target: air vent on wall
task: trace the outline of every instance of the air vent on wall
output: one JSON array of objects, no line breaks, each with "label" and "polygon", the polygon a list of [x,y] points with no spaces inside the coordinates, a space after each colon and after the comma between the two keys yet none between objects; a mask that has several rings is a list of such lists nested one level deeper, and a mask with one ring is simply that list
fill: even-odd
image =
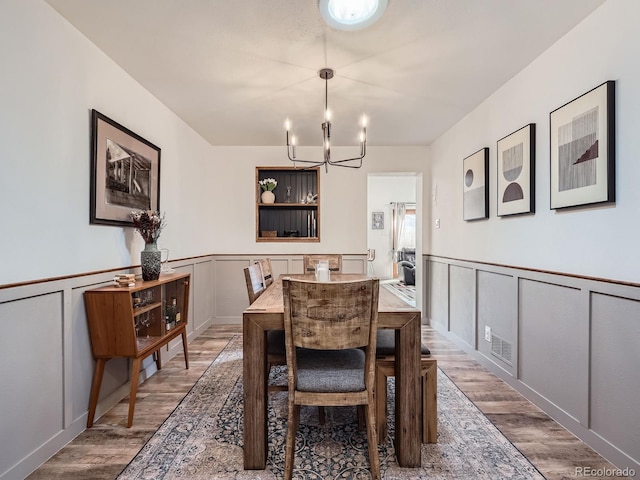
[{"label": "air vent on wall", "polygon": [[510,365],[512,365],[512,345],[511,343],[492,333],[491,336],[491,353],[505,362]]}]

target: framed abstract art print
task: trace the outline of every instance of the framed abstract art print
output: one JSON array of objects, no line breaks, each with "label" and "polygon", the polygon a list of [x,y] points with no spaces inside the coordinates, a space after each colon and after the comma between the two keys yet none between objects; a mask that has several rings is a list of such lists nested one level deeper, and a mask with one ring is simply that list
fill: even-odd
[{"label": "framed abstract art print", "polygon": [[595,88],[550,113],[550,207],[554,209],[609,202],[615,202],[615,81],[608,81]]},{"label": "framed abstract art print", "polygon": [[535,212],[535,124],[529,124],[501,139],[497,143],[497,216],[503,216]]},{"label": "framed abstract art print", "polygon": [[488,181],[489,159],[489,148],[485,147],[477,152],[463,159],[463,219],[466,221],[488,218],[489,214],[489,196]]}]

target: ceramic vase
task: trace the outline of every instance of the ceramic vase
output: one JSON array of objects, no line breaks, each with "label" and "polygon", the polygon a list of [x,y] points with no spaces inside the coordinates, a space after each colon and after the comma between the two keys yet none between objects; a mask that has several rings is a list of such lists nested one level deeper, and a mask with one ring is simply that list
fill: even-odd
[{"label": "ceramic vase", "polygon": [[161,268],[161,252],[157,247],[157,243],[145,243],[145,249],[141,253],[141,259],[142,277],[144,281],[155,280],[159,279]]},{"label": "ceramic vase", "polygon": [[266,190],[262,192],[261,197],[262,203],[269,204],[271,204],[275,202],[275,194],[271,191]]}]

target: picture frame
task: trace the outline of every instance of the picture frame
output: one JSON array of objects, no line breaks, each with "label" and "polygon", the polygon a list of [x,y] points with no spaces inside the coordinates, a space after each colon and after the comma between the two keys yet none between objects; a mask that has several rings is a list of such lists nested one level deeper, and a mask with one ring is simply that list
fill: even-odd
[{"label": "picture frame", "polygon": [[134,226],[129,214],[133,210],[145,210],[160,211],[160,165],[161,149],[125,127],[94,109],[92,111],[90,187],[90,223],[119,226]]},{"label": "picture frame", "polygon": [[497,217],[530,213],[535,213],[535,140],[536,126],[533,122],[500,139],[497,143]]},{"label": "picture frame", "polygon": [[550,113],[550,208],[554,209],[615,202],[615,81],[607,81]]},{"label": "picture frame", "polygon": [[380,230],[384,229],[384,212],[372,212],[372,224],[371,228]]},{"label": "picture frame", "polygon": [[488,180],[489,164],[489,148],[485,147],[463,159],[463,220],[468,221],[489,218],[489,184]]}]

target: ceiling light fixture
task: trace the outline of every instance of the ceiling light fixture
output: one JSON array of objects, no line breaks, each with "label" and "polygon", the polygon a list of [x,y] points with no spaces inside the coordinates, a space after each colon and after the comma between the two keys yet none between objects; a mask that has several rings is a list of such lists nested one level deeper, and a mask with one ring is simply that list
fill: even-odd
[{"label": "ceiling light fixture", "polygon": [[288,118],[285,123],[287,152],[288,158],[295,164],[297,162],[312,164],[307,168],[310,168],[324,165],[327,173],[329,165],[351,168],[360,168],[362,165],[362,160],[366,154],[366,117],[363,115],[361,119],[360,146],[360,153],[357,157],[339,160],[331,160],[330,146],[331,128],[331,124],[330,120],[331,114],[328,108],[328,80],[334,77],[334,71],[329,68],[324,68],[319,71],[319,75],[321,79],[325,80],[325,120],[322,124],[323,136],[323,152],[324,160],[304,160],[296,158],[295,148],[296,144],[296,137],[290,134],[291,124]]},{"label": "ceiling light fixture", "polygon": [[380,18],[387,6],[387,0],[319,0],[319,7],[321,15],[327,24],[334,28],[344,30],[356,30],[364,28],[372,24]]}]

